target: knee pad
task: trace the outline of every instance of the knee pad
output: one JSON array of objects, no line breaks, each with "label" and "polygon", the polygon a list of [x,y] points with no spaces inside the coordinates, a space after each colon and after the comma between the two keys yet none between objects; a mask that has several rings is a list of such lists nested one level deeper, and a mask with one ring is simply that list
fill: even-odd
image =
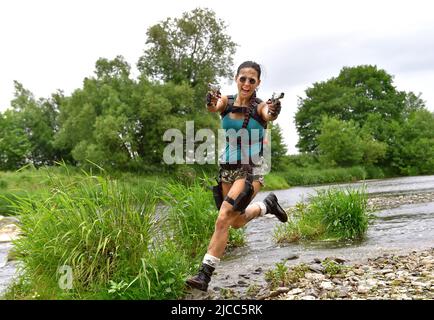
[{"label": "knee pad", "polygon": [[243,191],[240,193],[236,199],[232,199],[231,197],[226,196],[224,200],[231,204],[233,206],[233,210],[235,211],[239,211],[242,213],[244,213],[251,200],[254,190],[252,183],[250,179],[246,179]]}]

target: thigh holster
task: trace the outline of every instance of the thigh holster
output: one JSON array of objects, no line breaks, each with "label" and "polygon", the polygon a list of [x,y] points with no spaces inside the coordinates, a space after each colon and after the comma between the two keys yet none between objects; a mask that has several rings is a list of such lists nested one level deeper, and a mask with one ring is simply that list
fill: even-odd
[{"label": "thigh holster", "polygon": [[223,200],[222,184],[221,180],[217,180],[217,185],[211,187],[211,188],[215,202],[217,209],[220,210],[220,208],[224,199]]},{"label": "thigh holster", "polygon": [[245,181],[244,189],[243,190],[238,196],[235,200],[230,197],[226,196],[223,201],[226,201],[232,205],[234,211],[239,211],[242,215],[245,211],[245,210],[250,203],[254,190],[252,183],[252,178],[251,174],[248,174],[248,176]]}]

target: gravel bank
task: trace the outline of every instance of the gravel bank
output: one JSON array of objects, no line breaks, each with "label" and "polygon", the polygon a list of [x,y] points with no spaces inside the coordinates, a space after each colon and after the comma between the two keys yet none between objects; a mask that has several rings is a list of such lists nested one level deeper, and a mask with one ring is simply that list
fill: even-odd
[{"label": "gravel bank", "polygon": [[333,275],[324,268],[324,261],[316,261],[317,267],[308,266],[309,270],[296,281],[284,287],[280,287],[256,297],[257,299],[302,300],[322,300],[326,299],[345,300],[373,299],[378,300],[390,299],[399,300],[417,300],[434,299],[434,248],[419,252],[414,251],[406,255],[386,255],[368,260],[366,264],[346,265],[340,260],[334,263],[339,272]]}]

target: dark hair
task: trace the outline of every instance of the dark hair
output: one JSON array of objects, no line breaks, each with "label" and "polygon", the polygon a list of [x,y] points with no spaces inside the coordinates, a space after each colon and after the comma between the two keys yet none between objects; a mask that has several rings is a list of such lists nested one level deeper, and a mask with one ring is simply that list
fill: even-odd
[{"label": "dark hair", "polygon": [[251,61],[245,61],[238,67],[236,76],[238,76],[241,70],[241,69],[246,68],[252,68],[256,71],[258,75],[258,79],[260,79],[261,73],[261,68],[259,64],[255,62]]}]

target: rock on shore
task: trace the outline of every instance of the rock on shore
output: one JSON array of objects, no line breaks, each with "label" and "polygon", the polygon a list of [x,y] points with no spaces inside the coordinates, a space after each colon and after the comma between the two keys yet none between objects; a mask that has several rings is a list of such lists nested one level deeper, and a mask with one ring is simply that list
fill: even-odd
[{"label": "rock on shore", "polygon": [[[347,299],[379,300],[390,299],[395,300],[434,299],[434,248],[419,252],[414,251],[406,255],[396,255],[388,254],[372,259],[368,259],[367,263],[362,265],[342,265],[341,272],[331,275],[326,272],[318,273],[307,272],[297,281],[289,285],[286,291],[281,288],[270,291],[269,294],[258,298],[262,299],[297,300],[306,300],[329,299],[338,300]],[[280,291],[285,293],[274,294]]]},{"label": "rock on shore", "polygon": [[0,243],[9,242],[10,242],[15,239],[19,236],[20,232],[18,224],[19,224],[19,220],[17,218],[13,217],[5,217],[0,215]]},{"label": "rock on shore", "polygon": [[434,202],[434,192],[423,192],[425,193],[403,194],[369,195],[368,204],[368,210],[372,211],[376,211],[385,209],[389,209],[401,206],[402,205],[419,203]]}]

